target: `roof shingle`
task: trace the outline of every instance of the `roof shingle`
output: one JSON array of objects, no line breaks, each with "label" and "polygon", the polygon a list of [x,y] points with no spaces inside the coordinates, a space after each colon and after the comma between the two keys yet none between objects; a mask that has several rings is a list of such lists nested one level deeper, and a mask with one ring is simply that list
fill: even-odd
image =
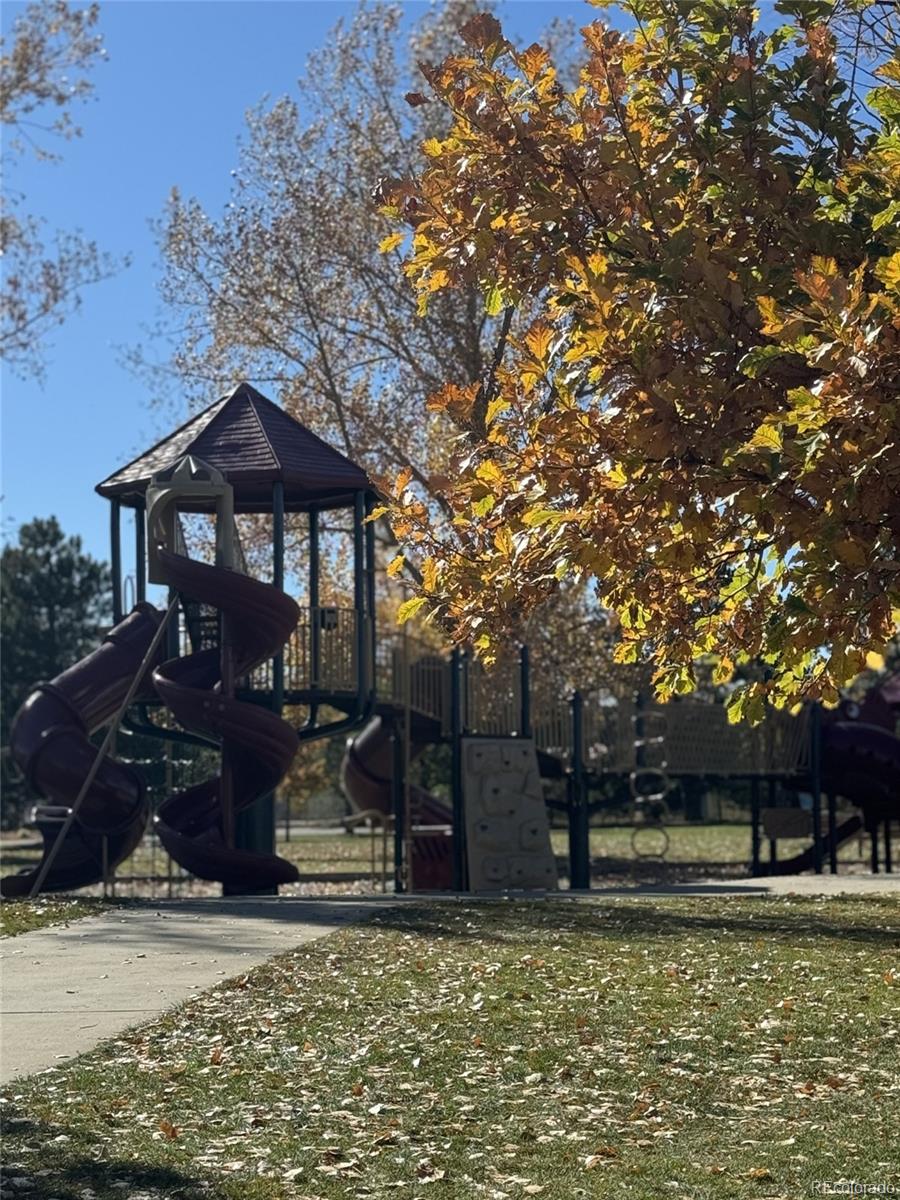
[{"label": "roof shingle", "polygon": [[117,498],[130,507],[139,504],[154,473],[189,453],[223,472],[234,489],[235,508],[239,511],[270,511],[272,506],[272,484],[280,479],[284,483],[285,505],[289,510],[303,509],[313,504],[335,505],[348,502],[354,492],[372,489],[364,471],[244,381],[229,393],[96,486],[96,491],[107,498]]}]

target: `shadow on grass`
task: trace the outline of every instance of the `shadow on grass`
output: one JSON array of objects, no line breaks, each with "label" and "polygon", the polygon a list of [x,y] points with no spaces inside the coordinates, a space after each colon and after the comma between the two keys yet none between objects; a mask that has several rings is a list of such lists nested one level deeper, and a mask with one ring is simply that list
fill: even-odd
[{"label": "shadow on grass", "polygon": [[[789,909],[779,903],[778,911],[771,911],[768,899],[752,894],[738,899],[743,908],[730,913],[727,904],[713,913],[695,912],[671,903],[672,897],[660,897],[661,903],[654,903],[647,893],[643,899],[610,901],[555,898],[546,903],[505,901],[477,904],[455,913],[445,905],[385,908],[372,919],[375,925],[423,935],[504,942],[538,933],[553,936],[568,934],[620,940],[640,937],[679,938],[694,934],[736,941],[771,937],[788,942],[815,938],[886,947],[900,947],[900,920],[895,909],[884,908],[882,925],[872,925],[873,897],[842,899],[843,904],[867,918],[866,923],[815,911],[819,902],[814,898],[796,898]],[[715,901],[720,898],[706,890],[702,896],[686,894],[686,899]],[[755,904],[749,913],[745,904]]]},{"label": "shadow on grass", "polygon": [[[212,1196],[208,1181],[173,1166],[107,1157],[99,1159],[92,1153],[92,1147],[101,1145],[100,1140],[56,1124],[50,1125],[25,1115],[13,1105],[4,1107],[3,1129],[2,1179],[10,1195],[22,1195],[34,1200],[82,1200],[85,1196],[129,1198],[139,1197],[143,1200],[200,1200]],[[36,1142],[42,1146],[39,1158],[32,1150]],[[69,1141],[57,1142],[58,1137],[68,1137]]]}]

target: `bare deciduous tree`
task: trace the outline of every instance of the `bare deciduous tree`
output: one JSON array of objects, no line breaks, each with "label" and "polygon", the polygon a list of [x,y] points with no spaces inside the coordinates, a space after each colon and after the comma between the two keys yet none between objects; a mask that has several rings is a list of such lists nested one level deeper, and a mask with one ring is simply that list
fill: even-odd
[{"label": "bare deciduous tree", "polygon": [[[6,132],[5,171],[28,152],[45,161],[59,161],[58,142],[81,135],[72,118],[71,108],[91,95],[94,87],[88,73],[106,56],[96,27],[99,15],[98,4],[76,10],[63,0],[29,5],[14,23],[11,47],[0,41],[0,120]],[[0,221],[0,253],[4,263],[2,293],[0,297],[0,352],[18,375],[43,375],[43,351],[48,333],[78,307],[82,288],[108,276],[117,268],[115,262],[77,232],[59,232],[47,239],[42,221],[25,211],[26,197],[12,189],[6,194]]]}]

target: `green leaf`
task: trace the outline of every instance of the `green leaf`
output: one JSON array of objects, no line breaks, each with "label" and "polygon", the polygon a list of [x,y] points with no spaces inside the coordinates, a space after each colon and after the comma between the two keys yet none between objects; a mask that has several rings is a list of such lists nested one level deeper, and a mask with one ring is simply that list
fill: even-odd
[{"label": "green leaf", "polygon": [[504,307],[503,299],[503,295],[499,285],[495,283],[489,290],[485,299],[485,310],[488,316],[498,316]]},{"label": "green leaf", "polygon": [[427,602],[426,597],[422,596],[417,596],[411,598],[400,605],[397,614],[397,618],[398,624],[403,624],[410,620]]},{"label": "green leaf", "polygon": [[874,216],[872,222],[872,228],[877,231],[885,225],[893,223],[896,220],[900,220],[900,200],[894,200],[889,205]]},{"label": "green leaf", "polygon": [[897,88],[884,86],[873,89],[868,93],[866,101],[868,106],[889,122],[900,122],[900,92]]},{"label": "green leaf", "polygon": [[752,348],[740,361],[738,365],[740,371],[747,376],[754,379],[763,375],[770,365],[785,353],[784,349],[779,346],[770,344]]}]

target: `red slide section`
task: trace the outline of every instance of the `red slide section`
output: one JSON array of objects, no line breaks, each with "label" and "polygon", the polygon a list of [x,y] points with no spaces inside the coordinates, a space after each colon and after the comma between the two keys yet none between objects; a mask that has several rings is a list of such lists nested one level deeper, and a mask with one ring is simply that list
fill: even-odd
[{"label": "red slide section", "polygon": [[[220,741],[232,775],[234,811],[238,812],[275,788],[292,762],[299,742],[293,726],[261,706],[221,696],[220,652],[214,649],[167,661],[154,671],[153,681],[159,695],[184,727]],[[234,677],[239,678],[278,652],[288,640],[300,617],[297,604],[279,589],[250,577],[161,550],[159,557],[169,586],[194,600],[218,608],[225,617],[232,647]],[[298,879],[296,867],[278,856],[238,850],[224,844],[219,775],[165,800],[157,813],[157,834],[172,858],[197,877],[247,889],[272,887]]]},{"label": "red slide section", "polygon": [[[89,740],[91,734],[109,723],[121,705],[156,632],[161,615],[152,605],[141,603],[109,634],[99,648],[49,683],[38,685],[17,714],[10,734],[10,751],[32,787],[51,802],[37,807],[34,815],[44,840],[42,862],[49,852],[95,759],[97,748]],[[103,877],[105,837],[107,868],[111,870],[129,856],[141,840],[147,822],[148,806],[141,777],[130,767],[108,756],[103,762],[41,888],[45,891],[69,890],[99,883]],[[28,895],[41,867],[8,876],[0,881],[0,892],[5,898]]]},{"label": "red slide section", "polygon": [[[380,716],[375,716],[348,745],[341,769],[341,782],[346,795],[358,811],[374,809],[389,816],[393,810],[393,752],[390,727]],[[417,890],[446,890],[452,888],[452,838],[444,834],[422,832],[417,835],[414,829],[412,859],[413,884]],[[411,805],[419,825],[452,825],[452,811],[448,804],[421,788],[411,784]],[[412,760],[425,749],[426,742],[414,742],[409,750]]]}]

